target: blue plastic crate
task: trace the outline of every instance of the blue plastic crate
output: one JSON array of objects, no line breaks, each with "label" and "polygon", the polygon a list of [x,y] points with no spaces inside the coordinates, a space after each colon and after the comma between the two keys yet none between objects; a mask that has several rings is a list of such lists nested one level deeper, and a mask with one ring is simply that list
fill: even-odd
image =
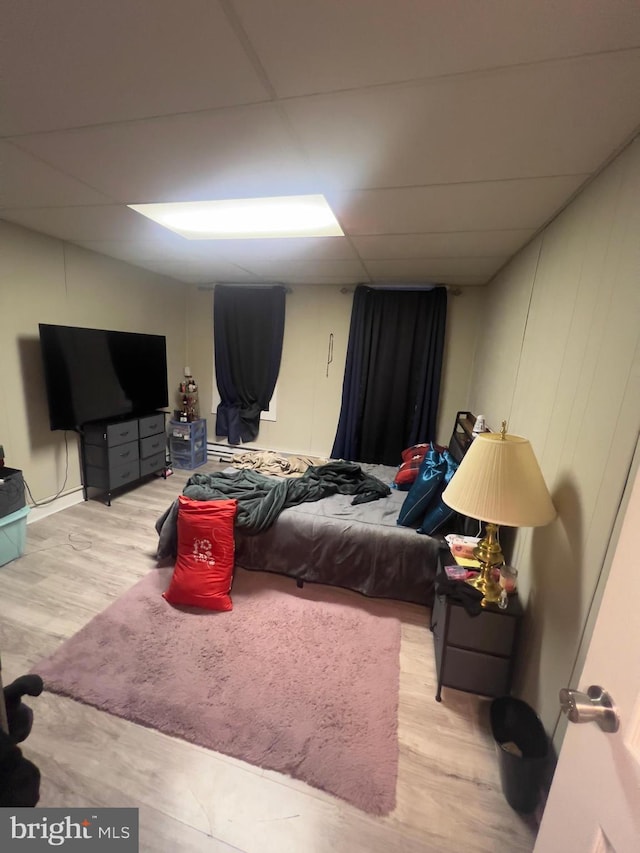
[{"label": "blue plastic crate", "polygon": [[18,558],[23,554],[26,540],[26,518],[30,510],[27,505],[10,514],[0,518],[0,567],[11,561]]},{"label": "blue plastic crate", "polygon": [[186,442],[180,439],[171,439],[170,445],[171,457],[174,468],[190,470],[198,467],[206,463],[207,459],[207,452],[206,443],[202,443],[199,448],[195,448],[190,442]]},{"label": "blue plastic crate", "polygon": [[207,460],[207,440],[206,419],[200,419],[193,422],[186,423],[171,421],[169,432],[169,444],[172,463],[174,468],[179,469],[191,470],[205,464]]}]

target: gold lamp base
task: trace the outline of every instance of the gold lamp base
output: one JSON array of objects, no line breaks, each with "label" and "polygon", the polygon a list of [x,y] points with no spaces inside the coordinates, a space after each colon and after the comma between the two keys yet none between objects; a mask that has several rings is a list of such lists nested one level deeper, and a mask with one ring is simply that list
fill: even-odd
[{"label": "gold lamp base", "polygon": [[500,585],[493,577],[494,569],[504,564],[504,559],[497,536],[498,526],[487,522],[485,536],[478,544],[474,550],[474,557],[479,562],[481,567],[479,575],[475,578],[468,579],[466,583],[479,590],[484,595],[481,604],[484,608],[488,602],[496,604],[500,601],[502,590]]}]

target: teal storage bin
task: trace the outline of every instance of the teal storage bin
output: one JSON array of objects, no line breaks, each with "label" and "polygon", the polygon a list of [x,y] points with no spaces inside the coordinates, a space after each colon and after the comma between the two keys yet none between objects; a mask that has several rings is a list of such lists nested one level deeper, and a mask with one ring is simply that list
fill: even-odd
[{"label": "teal storage bin", "polygon": [[26,519],[30,510],[28,506],[25,506],[10,514],[0,518],[0,567],[19,557],[23,554],[26,540]]}]

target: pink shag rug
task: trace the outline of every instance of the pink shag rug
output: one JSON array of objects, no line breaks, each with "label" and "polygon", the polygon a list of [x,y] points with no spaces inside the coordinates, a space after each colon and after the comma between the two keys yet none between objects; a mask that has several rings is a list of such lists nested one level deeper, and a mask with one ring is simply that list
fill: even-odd
[{"label": "pink shag rug", "polygon": [[387,814],[394,808],[398,758],[397,719],[399,683],[400,624],[383,602],[349,596],[328,587],[311,585],[297,590],[292,579],[237,569],[232,592],[234,610],[220,613],[172,606],[160,597],[171,577],[171,569],[153,570],[34,669],[44,678],[46,690],[76,699],[118,716],[256,765],[291,775],[373,814]]}]

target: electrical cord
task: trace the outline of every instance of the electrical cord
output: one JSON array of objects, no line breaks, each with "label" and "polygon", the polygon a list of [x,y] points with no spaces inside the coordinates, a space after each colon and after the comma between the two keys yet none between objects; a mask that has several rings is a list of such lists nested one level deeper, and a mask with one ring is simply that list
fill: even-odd
[{"label": "electrical cord", "polygon": [[78,534],[69,533],[67,537],[69,541],[56,543],[46,547],[37,549],[29,549],[25,550],[24,555],[25,557],[34,554],[61,547],[70,547],[75,551],[82,551],[92,549],[92,540],[82,537]]},{"label": "electrical cord", "polygon": [[69,472],[69,452],[67,430],[64,431],[65,449],[65,472],[63,484],[58,492],[51,498],[41,501],[36,501],[27,482],[23,477],[24,484],[30,499],[33,506],[40,507],[50,504],[59,498],[66,486]]},{"label": "electrical cord", "polygon": [[[80,551],[89,550],[92,546],[92,540],[83,537],[79,534],[70,533],[68,536],[68,541],[58,543],[38,549],[29,549],[25,552],[25,556],[61,547],[70,547],[75,551]],[[58,492],[52,497],[43,501],[36,501],[26,480],[23,479],[24,485],[33,506],[40,507],[50,504],[58,498],[63,492],[67,484],[69,469],[69,452],[67,431],[64,432],[65,448],[65,472],[63,484]],[[12,546],[16,545],[12,538],[6,530],[2,529],[0,531],[9,541]]]}]

